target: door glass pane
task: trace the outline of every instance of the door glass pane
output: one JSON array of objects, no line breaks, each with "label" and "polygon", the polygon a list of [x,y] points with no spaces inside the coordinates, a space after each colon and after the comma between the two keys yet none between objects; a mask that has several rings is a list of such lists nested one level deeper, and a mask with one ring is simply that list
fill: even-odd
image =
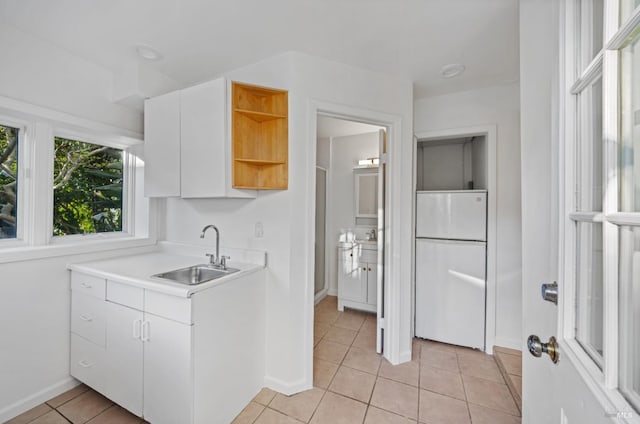
[{"label": "door glass pane", "polygon": [[621,19],[621,23],[623,23],[630,17],[631,17],[635,9],[640,6],[640,0],[622,0],[620,5]]},{"label": "door glass pane", "polygon": [[17,213],[18,201],[18,129],[0,125],[0,239],[9,239],[17,237],[17,223],[18,217]]},{"label": "door glass pane", "polygon": [[577,210],[582,211],[602,211],[603,157],[602,106],[602,79],[598,78],[593,84],[583,90],[579,95],[580,118],[578,156],[578,176],[579,196]]},{"label": "door glass pane", "polygon": [[602,223],[578,222],[577,227],[576,312],[575,332],[577,340],[597,364],[602,369],[603,345],[603,256]]},{"label": "door glass pane", "polygon": [[621,104],[621,139],[620,162],[620,210],[624,212],[640,211],[640,51],[640,37],[637,38],[621,51],[620,84],[621,90],[620,94]]},{"label": "door glass pane", "polygon": [[603,22],[604,0],[581,0],[579,6],[579,22],[581,30],[581,59],[578,65],[578,72],[581,72],[593,59],[603,47]]},{"label": "door glass pane", "polygon": [[640,228],[626,227],[620,227],[620,255],[619,264],[620,290],[619,294],[620,302],[619,316],[620,330],[620,390],[635,407],[640,411]]}]

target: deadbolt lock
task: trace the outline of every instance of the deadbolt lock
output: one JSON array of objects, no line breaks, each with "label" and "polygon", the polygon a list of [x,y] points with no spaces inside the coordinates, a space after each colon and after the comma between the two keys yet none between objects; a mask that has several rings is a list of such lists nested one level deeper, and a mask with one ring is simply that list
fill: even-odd
[{"label": "deadbolt lock", "polygon": [[547,353],[552,361],[553,363],[557,363],[559,359],[559,350],[557,342],[555,337],[551,336],[548,343],[542,343],[537,335],[529,335],[527,342],[528,349],[531,354],[536,357],[541,357],[543,353]]}]

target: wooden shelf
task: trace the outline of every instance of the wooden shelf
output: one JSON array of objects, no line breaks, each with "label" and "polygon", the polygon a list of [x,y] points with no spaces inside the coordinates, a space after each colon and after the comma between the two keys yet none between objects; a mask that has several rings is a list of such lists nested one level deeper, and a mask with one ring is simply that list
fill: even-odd
[{"label": "wooden shelf", "polygon": [[285,115],[277,114],[262,112],[253,111],[244,109],[235,109],[234,112],[238,113],[247,117],[257,122],[262,122],[269,121],[277,119],[285,119],[288,117]]},{"label": "wooden shelf", "polygon": [[286,162],[287,161],[279,160],[269,160],[255,159],[239,158],[235,158],[234,161],[251,164],[256,165],[264,165],[262,166],[271,165],[276,165],[285,164]]},{"label": "wooden shelf", "polygon": [[232,82],[232,127],[233,187],[244,189],[288,189],[288,91],[254,86]]}]

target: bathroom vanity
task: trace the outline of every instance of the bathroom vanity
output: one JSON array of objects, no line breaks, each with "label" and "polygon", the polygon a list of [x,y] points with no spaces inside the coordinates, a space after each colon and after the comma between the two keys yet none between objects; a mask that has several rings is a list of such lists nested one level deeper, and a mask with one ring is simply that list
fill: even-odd
[{"label": "bathroom vanity", "polygon": [[377,248],[377,241],[357,240],[353,242],[340,242],[338,246],[338,310],[343,311],[345,307],[372,312],[377,312],[377,279],[378,271]]}]

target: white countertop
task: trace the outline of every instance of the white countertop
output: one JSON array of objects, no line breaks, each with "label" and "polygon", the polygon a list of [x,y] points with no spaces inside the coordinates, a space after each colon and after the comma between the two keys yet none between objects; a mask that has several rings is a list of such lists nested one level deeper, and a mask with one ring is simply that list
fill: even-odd
[{"label": "white countertop", "polygon": [[361,240],[357,239],[351,242],[338,242],[338,247],[344,249],[349,249],[359,245],[364,249],[377,249],[377,245],[378,241],[376,240]]},{"label": "white countertop", "polygon": [[198,252],[211,251],[209,247],[186,245],[171,243],[162,243],[157,246],[157,250],[148,253],[80,263],[72,263],[67,265],[68,269],[119,282],[180,297],[189,297],[194,293],[231,282],[246,275],[256,272],[264,268],[266,263],[266,256],[265,252],[221,248],[221,254],[234,253],[240,260],[227,260],[227,267],[241,270],[217,279],[195,285],[188,285],[154,277],[152,275],[190,266],[207,263],[207,258]]}]

